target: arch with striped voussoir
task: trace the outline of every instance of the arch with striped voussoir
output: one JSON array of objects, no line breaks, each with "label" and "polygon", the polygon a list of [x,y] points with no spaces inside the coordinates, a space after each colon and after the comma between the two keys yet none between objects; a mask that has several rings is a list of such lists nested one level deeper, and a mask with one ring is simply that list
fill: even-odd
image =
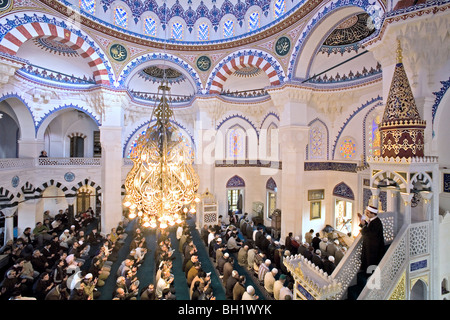
[{"label": "arch with striped voussoir", "polygon": [[267,55],[259,55],[247,54],[243,53],[236,57],[231,56],[222,60],[222,64],[213,77],[210,85],[209,92],[211,94],[220,94],[227,79],[237,70],[247,67],[256,67],[260,69],[268,76],[271,86],[275,86],[280,85],[283,79],[280,78],[279,71],[283,72],[280,64],[273,58],[272,58]]},{"label": "arch with striped voussoir", "polygon": [[34,186],[34,185],[27,181],[20,189],[21,191],[17,194],[17,198],[19,198],[22,196],[23,196],[25,200],[32,199],[36,198],[39,194]]},{"label": "arch with striped voussoir", "polygon": [[80,137],[84,139],[87,137],[85,134],[78,132],[74,132],[68,135],[68,137],[69,139],[73,137]]},{"label": "arch with striped voussoir", "polygon": [[403,192],[407,192],[407,183],[405,179],[398,174],[390,171],[380,171],[373,176],[371,185],[376,188],[388,186],[393,186],[398,187],[398,191]]},{"label": "arch with striped voussoir", "polygon": [[86,185],[92,187],[96,190],[97,195],[99,195],[101,192],[101,186],[99,185],[95,182],[89,179],[85,179],[79,182],[71,188],[71,192],[76,194],[78,190],[79,189],[84,186]]},{"label": "arch with striped voussoir", "polygon": [[[65,44],[77,52],[88,61],[88,65],[91,67],[96,84],[111,85],[110,76],[105,64],[104,57],[102,58],[94,47],[90,44],[81,36],[66,28],[62,27],[63,23],[58,23],[52,19],[47,22],[30,21],[23,23],[28,16],[25,16],[18,24],[3,36],[0,42],[0,51],[15,56],[22,44],[31,39],[36,38],[45,38]],[[50,23],[52,21],[57,24]]]},{"label": "arch with striped voussoir", "polygon": [[61,183],[52,179],[51,179],[35,189],[35,197],[38,198],[38,197],[42,197],[44,191],[49,187],[53,186],[61,190],[65,195],[69,193],[70,191],[68,188]]},{"label": "arch with striped voussoir", "polygon": [[428,173],[424,172],[418,172],[413,175],[411,179],[409,184],[410,190],[416,189],[416,191],[419,186],[420,190],[417,191],[427,190],[425,191],[431,191],[432,187],[432,179],[430,175]]},{"label": "arch with striped voussoir", "polygon": [[3,187],[0,187],[0,208],[2,207],[6,207],[10,206],[16,202],[17,202],[15,198],[14,194],[7,189]]}]

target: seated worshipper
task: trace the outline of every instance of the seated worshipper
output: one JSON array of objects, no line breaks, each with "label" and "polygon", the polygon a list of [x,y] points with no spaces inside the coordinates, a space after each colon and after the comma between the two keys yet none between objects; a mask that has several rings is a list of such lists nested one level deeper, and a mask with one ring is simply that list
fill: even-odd
[{"label": "seated worshipper", "polygon": [[67,287],[65,282],[59,284],[57,284],[49,291],[45,298],[45,300],[54,300],[61,301],[68,300],[70,296],[70,293]]},{"label": "seated worshipper", "polygon": [[37,222],[35,227],[33,230],[34,239],[38,240],[37,241],[38,246],[41,247],[43,246],[44,240],[51,240],[52,236],[50,233],[50,231],[47,226],[46,226],[41,222]]},{"label": "seated worshipper", "polygon": [[325,272],[329,275],[331,275],[336,267],[334,263],[335,259],[333,256],[329,256],[328,259],[325,259],[323,265],[324,263],[324,269],[323,267],[324,272]]},{"label": "seated worshipper", "polygon": [[239,280],[235,285],[233,289],[233,300],[241,300],[242,298],[242,296],[246,290],[245,286],[246,278],[245,276],[241,275],[240,277],[239,275]]},{"label": "seated worshipper", "polygon": [[242,242],[237,239],[237,234],[233,234],[233,232],[230,236],[230,237],[227,242],[227,248],[229,252],[238,252],[242,244]]},{"label": "seated worshipper", "polygon": [[270,269],[269,268],[271,264],[271,261],[268,259],[267,259],[259,266],[258,275],[258,279],[262,285],[264,283],[264,279],[266,274]]},{"label": "seated worshipper", "polygon": [[247,269],[249,270],[253,270],[253,266],[255,261],[255,257],[258,253],[256,248],[253,247],[249,248],[249,249],[247,253]]},{"label": "seated worshipper", "polygon": [[256,274],[254,275],[258,275],[260,266],[263,265],[266,258],[264,253],[260,252],[257,253],[254,258],[253,271]]},{"label": "seated worshipper", "polygon": [[225,291],[226,299],[228,300],[232,300],[233,298],[233,289],[235,285],[239,280],[239,272],[238,274],[237,270],[233,270],[231,275],[227,280],[227,282],[225,286]]},{"label": "seated worshipper", "polygon": [[270,235],[266,235],[268,236],[262,238],[260,242],[260,250],[267,256],[268,256],[268,252],[269,246],[272,242],[272,239]]},{"label": "seated worshipper", "polygon": [[203,292],[209,288],[211,284],[211,272],[206,273],[204,270],[200,269],[197,275],[193,280],[191,284],[189,292],[190,292],[190,298],[191,300],[194,284],[196,281],[200,281],[200,287]]},{"label": "seated worshipper", "polygon": [[198,275],[199,270],[201,270],[201,263],[198,261],[196,261],[188,271],[186,279],[187,283],[188,286],[191,287],[192,282],[194,278]]},{"label": "seated worshipper", "polygon": [[93,228],[95,229],[92,229],[91,233],[89,233],[86,240],[91,246],[95,246],[100,245],[103,239],[103,238],[100,233],[99,233],[97,228]]},{"label": "seated worshipper", "polygon": [[63,283],[65,284],[68,277],[67,274],[67,264],[65,260],[63,259],[59,259],[61,260],[58,260],[53,269],[51,275],[53,283],[57,285]]},{"label": "seated worshipper", "polygon": [[229,253],[227,252],[225,252],[222,257],[221,256],[217,262],[217,264],[216,268],[219,272],[219,274],[223,276],[223,269],[225,264],[229,258]]},{"label": "seated worshipper", "polygon": [[69,229],[65,229],[59,238],[60,244],[60,246],[68,250],[71,245],[72,245],[73,241],[73,236],[70,235],[70,233]]},{"label": "seated worshipper", "polygon": [[294,283],[293,282],[289,282],[287,286],[284,286],[280,289],[279,300],[292,300],[293,298],[293,287]]},{"label": "seated worshipper", "polygon": [[196,300],[204,300],[204,288],[203,290],[200,286],[201,282],[197,280],[194,284],[192,292],[191,300],[195,301]]},{"label": "seated worshipper", "polygon": [[255,294],[255,290],[253,286],[249,285],[248,287],[247,285],[246,291],[243,293],[241,301],[242,300],[257,300],[260,298]]},{"label": "seated worshipper", "polygon": [[156,295],[157,299],[161,299],[163,292],[164,289],[172,289],[171,286],[172,282],[173,284],[174,279],[170,273],[169,271],[165,271],[162,275],[158,282],[156,286]]},{"label": "seated worshipper", "polygon": [[197,254],[193,254],[191,257],[186,263],[183,271],[185,272],[185,276],[187,277],[187,275],[191,267],[197,262],[198,262],[198,256]]},{"label": "seated worshipper", "polygon": [[336,266],[338,265],[344,256],[347,250],[347,248],[345,247],[341,247],[336,250],[335,257],[335,262]]},{"label": "seated worshipper", "polygon": [[306,249],[308,250],[304,253],[304,257],[308,260],[310,261],[312,260],[313,252],[314,248],[311,246],[310,246]]},{"label": "seated worshipper", "polygon": [[39,249],[33,250],[33,254],[31,258],[31,263],[34,269],[40,273],[47,272],[51,272],[51,267],[48,262]]},{"label": "seated worshipper", "polygon": [[2,285],[0,293],[0,299],[4,300],[8,300],[15,291],[19,291],[22,294],[29,292],[30,288],[26,285],[27,279],[23,278],[20,278],[15,269],[11,269],[7,271],[5,276],[2,282]]},{"label": "seated worshipper", "polygon": [[151,283],[147,286],[149,287],[144,288],[144,292],[143,290],[141,294],[139,300],[156,300],[156,295],[155,288],[153,283]]},{"label": "seated worshipper", "polygon": [[264,287],[269,294],[273,296],[273,289],[275,281],[275,277],[278,273],[278,269],[274,268],[269,272],[266,272],[265,276],[264,277]]},{"label": "seated worshipper", "polygon": [[223,276],[222,281],[224,285],[226,285],[228,278],[231,276],[234,269],[234,259],[233,257],[229,257],[225,263],[223,267]]},{"label": "seated worshipper", "polygon": [[43,272],[39,277],[39,278],[33,286],[33,296],[35,296],[37,300],[45,300],[45,298],[48,293],[53,287],[55,285],[51,279],[49,273],[47,272]]},{"label": "seated worshipper", "polygon": [[321,250],[319,249],[317,249],[313,255],[311,259],[311,262],[315,265],[319,267],[319,269],[323,270],[324,267],[323,262],[321,256]]},{"label": "seated worshipper", "polygon": [[248,256],[249,246],[247,245],[245,245],[239,249],[238,254],[238,264],[242,267],[243,267],[247,268],[248,264]]},{"label": "seated worshipper", "polygon": [[281,274],[278,280],[276,280],[273,286],[273,295],[275,300],[280,300],[280,292],[284,285],[286,281],[286,276],[285,274]]}]

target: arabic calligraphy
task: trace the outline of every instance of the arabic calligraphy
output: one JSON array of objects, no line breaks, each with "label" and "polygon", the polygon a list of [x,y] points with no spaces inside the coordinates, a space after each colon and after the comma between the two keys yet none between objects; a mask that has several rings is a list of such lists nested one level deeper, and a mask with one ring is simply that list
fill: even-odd
[{"label": "arabic calligraphy", "polygon": [[210,68],[211,64],[211,61],[209,57],[205,56],[202,56],[197,59],[197,65],[198,69],[202,71],[206,71]]},{"label": "arabic calligraphy", "polygon": [[110,48],[110,54],[113,59],[117,61],[124,61],[127,57],[128,54],[126,49],[123,45],[119,44],[113,44]]},{"label": "arabic calligraphy", "polygon": [[280,56],[284,56],[285,55],[289,52],[291,44],[290,45],[290,40],[286,36],[282,36],[284,37],[279,38],[276,43],[275,48],[276,53]]},{"label": "arabic calligraphy", "polygon": [[12,6],[12,1],[8,0],[0,0],[0,11],[5,11],[9,10]]}]

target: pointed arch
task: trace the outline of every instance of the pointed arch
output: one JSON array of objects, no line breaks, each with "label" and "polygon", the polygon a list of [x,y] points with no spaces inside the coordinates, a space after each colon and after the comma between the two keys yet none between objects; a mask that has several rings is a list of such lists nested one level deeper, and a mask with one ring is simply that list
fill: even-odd
[{"label": "pointed arch", "polygon": [[226,186],[228,188],[245,187],[245,181],[240,176],[236,175],[232,177],[227,181]]},{"label": "pointed arch", "polygon": [[336,196],[351,200],[355,200],[355,198],[353,190],[344,182],[341,182],[335,186],[333,190],[333,195]]},{"label": "pointed arch", "polygon": [[[315,120],[310,121],[308,125],[310,129],[309,130],[309,141],[307,149],[308,160],[313,159],[324,159],[329,160],[329,130],[325,122],[318,118],[313,119]],[[326,148],[324,148],[324,144],[326,144]],[[326,149],[326,155],[324,154]]]},{"label": "pointed arch", "polygon": [[66,186],[59,182],[54,180],[55,179],[52,179],[48,181],[43,183],[38,187],[35,190],[35,196],[38,197],[42,197],[43,193],[48,187],[53,186],[59,189],[66,195],[70,193],[70,188],[69,190]]}]

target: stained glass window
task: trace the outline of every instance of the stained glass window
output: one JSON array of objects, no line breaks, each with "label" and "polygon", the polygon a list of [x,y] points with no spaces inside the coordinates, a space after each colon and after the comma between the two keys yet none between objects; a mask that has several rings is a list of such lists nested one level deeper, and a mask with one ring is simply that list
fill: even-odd
[{"label": "stained glass window", "polygon": [[233,128],[229,130],[228,141],[228,158],[244,158],[245,156],[245,133],[243,129],[241,128]]},{"label": "stained glass window", "polygon": [[343,158],[351,158],[355,156],[356,150],[356,145],[352,139],[344,139],[341,144],[340,149],[340,153]]},{"label": "stained glass window", "polygon": [[96,0],[81,0],[79,1],[80,9],[81,9],[93,15],[95,12]]},{"label": "stained glass window", "polygon": [[128,25],[128,17],[127,13],[125,9],[119,6],[120,7],[116,7],[115,11],[114,20],[115,25],[123,28],[126,29]]},{"label": "stained glass window", "polygon": [[179,41],[183,39],[183,26],[182,24],[178,22],[174,22],[172,25],[171,34],[171,38],[174,40],[179,40]]},{"label": "stained glass window", "polygon": [[312,159],[318,159],[323,158],[324,152],[323,147],[324,135],[319,126],[314,126],[310,129],[309,150],[309,157]]},{"label": "stained glass window", "polygon": [[380,116],[374,116],[371,120],[368,125],[367,132],[367,150],[368,156],[380,156],[381,154],[381,139],[379,129],[380,120],[381,122]]},{"label": "stained glass window", "polygon": [[203,23],[198,26],[198,40],[202,41],[209,40],[209,26],[205,23]]},{"label": "stained glass window", "polygon": [[223,37],[226,38],[233,37],[234,35],[234,21],[232,20],[228,20],[224,22],[223,27]]},{"label": "stained glass window", "polygon": [[250,15],[248,21],[248,25],[249,31],[252,31],[258,29],[260,25],[260,14],[256,11],[251,14]]},{"label": "stained glass window", "polygon": [[148,16],[145,20],[144,27],[144,34],[151,36],[156,36],[156,32],[157,28],[156,22],[153,18],[149,17]]},{"label": "stained glass window", "polygon": [[285,0],[276,0],[274,3],[273,11],[274,13],[274,18],[276,19],[278,18],[285,13],[286,9],[286,5]]}]

